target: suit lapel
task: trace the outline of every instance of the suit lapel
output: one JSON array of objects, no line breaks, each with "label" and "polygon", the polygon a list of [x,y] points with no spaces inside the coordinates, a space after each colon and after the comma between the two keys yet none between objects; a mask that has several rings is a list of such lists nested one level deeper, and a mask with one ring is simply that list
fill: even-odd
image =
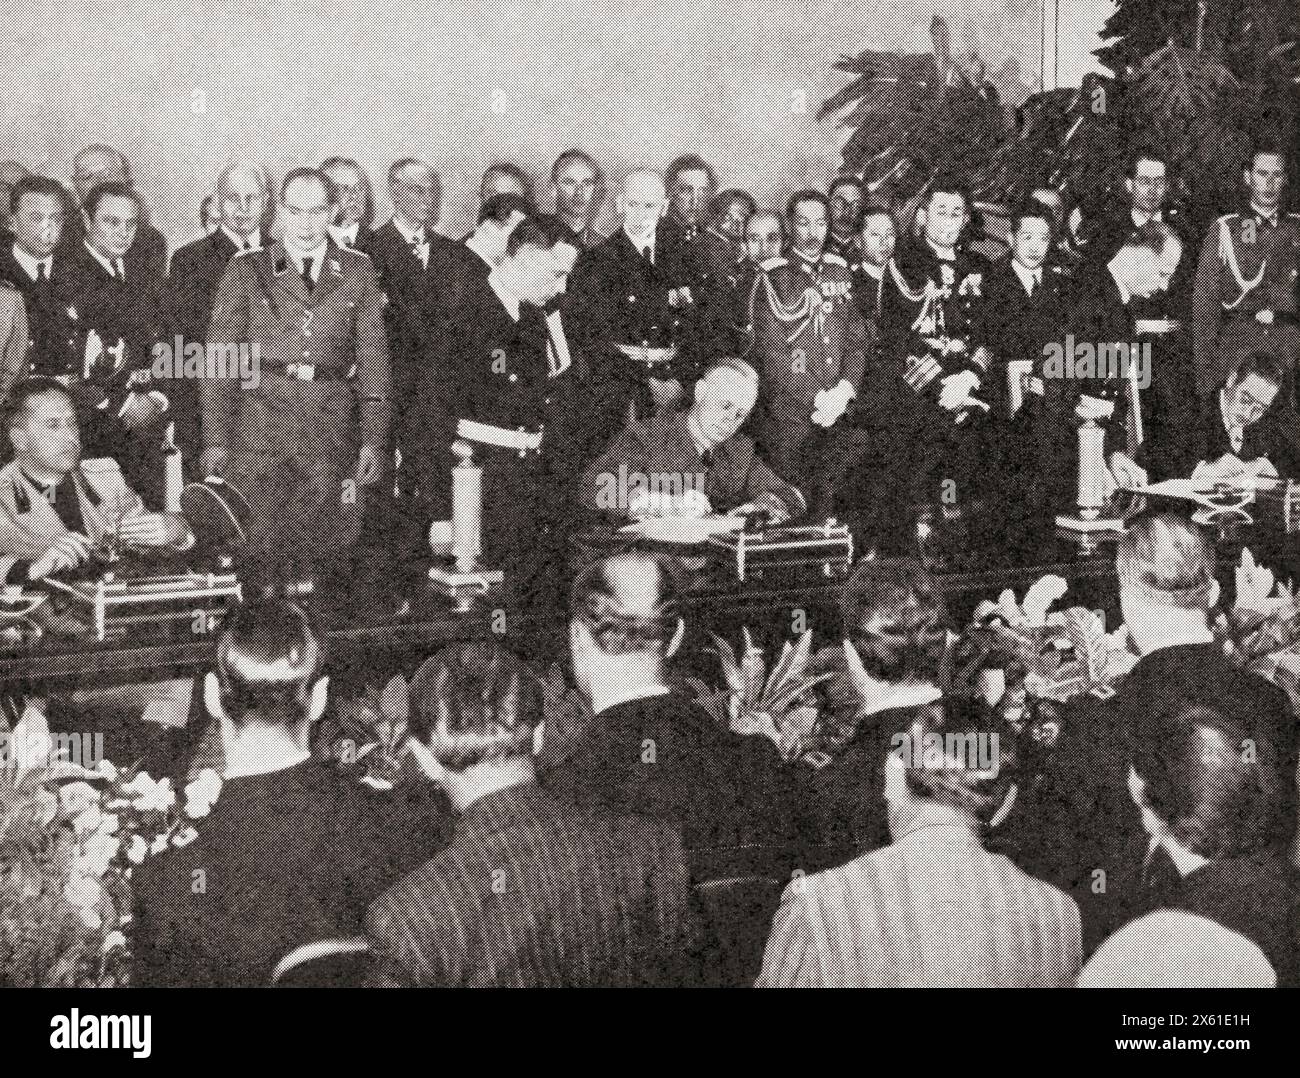
[{"label": "suit lapel", "polygon": [[327,301],[343,281],[343,274],[339,248],[331,241],[327,247],[314,290],[308,294],[304,284],[304,293],[308,295],[307,302],[313,306]]}]

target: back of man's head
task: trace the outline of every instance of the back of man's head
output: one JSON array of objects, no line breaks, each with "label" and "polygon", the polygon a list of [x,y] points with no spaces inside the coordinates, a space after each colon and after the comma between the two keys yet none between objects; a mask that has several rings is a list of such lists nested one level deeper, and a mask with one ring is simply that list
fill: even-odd
[{"label": "back of man's head", "polygon": [[626,553],[606,557],[581,572],[571,588],[570,615],[573,623],[584,628],[601,651],[608,656],[642,656],[662,658],[669,654],[679,629],[679,592],[677,584],[666,563],[657,556],[639,553]]},{"label": "back of man's head", "polygon": [[454,645],[427,659],[415,674],[409,690],[409,732],[428,749],[442,767],[460,773],[483,762],[531,755],[534,729],[543,717],[543,691],[540,679],[528,665],[496,642],[483,641]]},{"label": "back of man's head", "polygon": [[237,728],[251,721],[294,729],[312,718],[312,689],[319,680],[324,666],[324,646],[307,613],[298,605],[283,599],[253,601],[235,608],[222,627],[217,644],[217,675],[223,713]]},{"label": "back of man's head", "polygon": [[1243,857],[1286,842],[1294,829],[1295,724],[1284,699],[1260,677],[1240,670],[1226,669],[1213,679],[1197,677],[1167,679],[1135,717],[1129,730],[1131,767],[1141,783],[1141,799],[1183,848],[1206,858]]},{"label": "back of man's head", "polygon": [[1205,532],[1195,524],[1181,517],[1168,513],[1141,517],[1133,523],[1117,545],[1117,567],[1121,588],[1137,592],[1146,600],[1184,609],[1208,611],[1217,597],[1214,550]]},{"label": "back of man's head", "polygon": [[490,220],[504,227],[516,213],[528,217],[534,216],[537,212],[534,202],[523,196],[512,192],[504,192],[490,197],[482,204],[478,217],[478,225]]}]

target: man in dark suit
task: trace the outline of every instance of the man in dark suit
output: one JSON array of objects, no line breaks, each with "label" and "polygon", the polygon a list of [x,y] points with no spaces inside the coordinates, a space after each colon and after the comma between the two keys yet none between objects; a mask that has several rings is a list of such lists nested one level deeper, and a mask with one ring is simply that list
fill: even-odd
[{"label": "man in dark suit", "polygon": [[[132,185],[129,163],[119,151],[105,145],[92,145],[78,152],[73,159],[73,184],[76,200],[67,218],[61,247],[70,253],[79,250],[85,238],[85,222],[83,216],[86,200],[91,191],[99,185],[108,182]],[[135,280],[156,285],[162,281],[166,271],[168,249],[166,239],[145,218],[142,208],[135,241],[125,257],[126,272]]]},{"label": "man in dark suit", "polygon": [[1223,389],[1207,398],[1189,397],[1180,422],[1152,442],[1149,469],[1159,479],[1190,476],[1209,479],[1227,479],[1246,476],[1300,478],[1300,446],[1285,409],[1275,406],[1286,377],[1284,369],[1265,351],[1245,354],[1238,362]]},{"label": "man in dark suit", "polygon": [[[403,497],[414,497],[419,483],[414,438],[417,427],[416,413],[439,407],[440,400],[417,397],[418,373],[424,358],[417,345],[438,329],[445,314],[449,272],[464,261],[465,252],[459,244],[433,231],[440,213],[441,191],[438,174],[427,164],[415,158],[403,158],[389,168],[388,187],[394,211],[392,219],[366,237],[360,249],[372,259],[380,287],[388,299],[385,310],[394,388],[393,442],[402,462],[397,474],[397,486]],[[445,519],[445,505],[432,506],[435,518]],[[446,476],[438,476],[437,491],[446,488]],[[440,427],[447,428],[449,419],[439,416]]]},{"label": "man in dark suit", "polygon": [[583,569],[571,588],[569,647],[575,682],[591,706],[584,720],[568,731],[543,729],[537,764],[544,788],[592,811],[650,816],[668,822],[680,832],[687,849],[736,845],[736,831],[747,824],[742,802],[747,790],[740,771],[741,755],[738,737],[721,727],[690,698],[669,688],[667,665],[686,630],[678,611],[680,594],[667,564],[651,555],[628,553],[607,557]]},{"label": "man in dark suit", "polygon": [[608,521],[623,521],[630,517],[691,515],[693,502],[697,510],[715,512],[764,510],[775,524],[807,511],[807,499],[798,489],[773,472],[756,454],[752,440],[740,431],[757,400],[759,379],[756,370],[743,360],[726,358],[715,361],[695,384],[693,402],[688,410],[662,413],[647,420],[635,420],[585,469],[577,497],[581,508]]},{"label": "man in dark suit", "polygon": [[[563,226],[552,217],[527,218],[512,228],[504,256],[489,274],[485,293],[468,293],[448,311],[446,332],[426,373],[439,379],[437,390],[419,395],[427,399],[446,394],[457,437],[473,445],[483,472],[483,538],[488,564],[503,565],[521,589],[554,575],[548,525],[554,523],[554,493],[565,484],[566,469],[558,464],[568,448],[566,434],[573,426],[571,393],[575,373],[561,317],[544,309],[563,290],[577,255]],[[431,459],[439,447],[429,449]]]},{"label": "man in dark suit", "polygon": [[[1235,685],[1255,703],[1255,712],[1266,725],[1259,735],[1271,744],[1285,743],[1290,775],[1295,775],[1295,726],[1285,693],[1259,676],[1245,673],[1225,658],[1210,626],[1210,612],[1219,598],[1213,548],[1202,529],[1174,514],[1141,517],[1118,543],[1117,558],[1121,608],[1133,651],[1141,656],[1112,699],[1100,706],[1085,701],[1068,715],[1041,787],[1033,792],[1025,809],[1041,829],[1036,842],[1025,844],[1037,852],[1037,860],[1026,868],[1073,894],[1082,912],[1085,956],[1159,886],[1177,876],[1172,863],[1148,839],[1128,788],[1128,748],[1133,727],[1145,721],[1154,699],[1185,692],[1190,699],[1209,698],[1223,685]],[[1294,786],[1289,799],[1288,829],[1294,829]],[[1289,834],[1275,836],[1283,844]]]},{"label": "man in dark suit", "polygon": [[379,962],[375,980],[382,985],[544,987],[674,985],[690,980],[689,879],[682,846],[671,828],[653,820],[616,818],[569,804],[537,784],[532,745],[542,706],[541,682],[524,664],[494,643],[461,644],[428,660],[417,673],[410,691],[411,752],[460,813],[450,845],[378,898],[367,912],[366,927]]},{"label": "man in dark suit", "polygon": [[85,435],[87,456],[115,456],[130,484],[153,506],[159,506],[163,495],[162,438],[169,398],[153,383],[154,346],[165,337],[167,318],[159,277],[136,277],[126,258],[136,239],[141,209],[140,197],[125,183],[109,182],[92,189],[84,201],[85,239],[76,249],[63,249],[56,254],[54,276],[78,317],[78,344],[83,364],[74,387],[82,415],[87,416]]},{"label": "man in dark suit", "polygon": [[0,278],[21,293],[27,317],[28,337],[27,363],[32,373],[59,377],[80,376],[81,355],[76,354],[78,328],[71,302],[54,278],[55,252],[59,246],[65,224],[66,190],[55,180],[49,177],[27,176],[17,181],[11,193],[10,241],[0,248]]},{"label": "man in dark suit", "polygon": [[[436,810],[418,833],[366,794],[364,787],[310,756],[310,728],[325,706],[328,687],[320,638],[299,606],[278,599],[238,608],[224,625],[217,646],[217,668],[204,682],[206,705],[220,726],[224,765],[218,794],[210,812],[196,823],[193,840],[143,862],[133,876],[135,982],[144,987],[227,987],[268,985],[277,962],[303,943],[358,933],[367,904],[402,873],[442,846],[448,836],[447,817]],[[394,840],[399,832],[410,845],[404,848]]]},{"label": "man in dark suit", "polygon": [[[267,241],[263,228],[270,200],[269,179],[261,166],[248,162],[231,162],[218,177],[215,196],[218,227],[208,235],[176,250],[170,261],[167,284],[171,336],[179,336],[183,342],[206,342],[218,288],[230,258],[245,251],[260,249]],[[201,448],[197,379],[175,378],[167,386],[175,429],[175,438],[192,470],[197,466]]]},{"label": "man in dark suit", "polygon": [[334,184],[338,194],[338,215],[330,230],[331,238],[340,247],[364,252],[372,228],[374,216],[374,200],[368,175],[354,159],[333,155],[321,163],[320,169]]},{"label": "man in dark suit", "polygon": [[600,420],[608,437],[634,415],[643,419],[673,404],[693,380],[695,315],[684,231],[663,219],[668,203],[662,175],[648,170],[636,170],[624,179],[618,198],[623,227],[607,241],[582,254],[574,274],[570,305],[575,319],[573,330],[579,349],[587,356],[604,405]]}]

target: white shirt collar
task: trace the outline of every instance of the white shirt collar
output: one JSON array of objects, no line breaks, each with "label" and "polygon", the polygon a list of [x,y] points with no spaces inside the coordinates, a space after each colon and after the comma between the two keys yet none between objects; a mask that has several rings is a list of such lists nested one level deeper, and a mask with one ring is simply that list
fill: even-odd
[{"label": "white shirt collar", "polygon": [[256,250],[261,248],[260,236],[255,232],[253,236],[245,238],[231,231],[222,224],[219,228],[235,245],[238,249],[245,250]]},{"label": "white shirt collar", "polygon": [[304,253],[286,248],[286,253],[300,275],[303,269],[304,261],[312,258],[312,273],[313,281],[319,280],[325,256],[328,249],[328,242],[324,242],[312,251]]},{"label": "white shirt collar", "polygon": [[420,226],[413,226],[401,220],[395,215],[392,220],[394,227],[408,244],[418,244],[422,246],[428,243],[427,230]]},{"label": "white shirt collar", "polygon": [[356,242],[356,238],[359,230],[359,223],[355,222],[344,226],[330,226],[329,230],[331,234],[340,245],[352,246]]},{"label": "white shirt collar", "polygon": [[1275,225],[1277,224],[1280,216],[1280,207],[1275,207],[1272,212],[1268,212],[1258,207],[1252,202],[1250,206],[1251,213],[1260,218],[1266,220]]},{"label": "white shirt collar", "polygon": [[1116,276],[1112,267],[1107,267],[1112,279],[1116,285],[1119,292],[1122,303],[1127,306],[1131,298],[1131,294],[1120,279]]},{"label": "white shirt collar", "polygon": [[1035,270],[1021,264],[1013,257],[1011,261],[1011,267],[1028,293],[1032,282],[1035,287],[1041,285],[1042,275],[1042,266]]},{"label": "white shirt collar", "polygon": [[479,247],[477,234],[473,234],[464,241],[464,246],[472,252],[491,268],[495,265],[491,260]]},{"label": "white shirt collar", "polygon": [[1135,226],[1141,228],[1151,221],[1162,222],[1162,217],[1163,211],[1158,211],[1153,214],[1145,214],[1135,209],[1130,209],[1131,218]]},{"label": "white shirt collar", "polygon": [[42,259],[37,259],[15,242],[13,246],[13,255],[16,261],[27,275],[34,281],[38,278],[38,266],[45,265],[47,279],[52,275],[52,255]]},{"label": "white shirt collar", "polygon": [[504,291],[498,270],[494,268],[488,274],[488,282],[494,293],[500,301],[513,321],[518,321],[520,316],[520,308],[519,301]]},{"label": "white shirt collar", "polygon": [[616,694],[602,703],[602,706],[594,713],[599,714],[616,706],[637,700],[652,698],[668,694],[671,690],[665,686],[634,686]]},{"label": "white shirt collar", "polygon": [[643,254],[653,259],[656,243],[656,230],[652,229],[647,234],[639,236],[633,234],[624,227],[624,233],[632,244]]},{"label": "white shirt collar", "polygon": [[864,261],[860,264],[865,274],[878,282],[883,280],[885,271],[885,267]]},{"label": "white shirt collar", "polygon": [[124,259],[118,259],[116,266],[99,251],[87,241],[84,244],[86,250],[94,257],[96,261],[110,273],[121,278],[125,278],[124,265]]}]

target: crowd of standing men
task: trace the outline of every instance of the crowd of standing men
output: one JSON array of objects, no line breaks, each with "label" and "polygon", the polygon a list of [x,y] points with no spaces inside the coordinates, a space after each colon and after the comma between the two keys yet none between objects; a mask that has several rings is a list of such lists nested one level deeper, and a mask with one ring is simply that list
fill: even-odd
[{"label": "crowd of standing men", "polygon": [[[1107,460],[1120,487],[1198,466],[1293,473],[1300,455],[1293,450],[1300,217],[1283,208],[1288,162],[1275,145],[1259,143],[1242,167],[1244,203],[1195,236],[1167,203],[1169,161],[1156,149],[1130,153],[1122,205],[1082,211],[1046,185],[1010,211],[1005,238],[994,237],[960,178],[937,177],[905,213],[854,175],[796,193],[775,213],[740,189],[721,190],[713,167],[694,153],[624,176],[615,194],[620,227],[607,238],[592,228],[609,194],[601,165],[585,150],[566,150],[550,170],[551,213],[540,213],[530,178],[515,164],[494,164],[483,177],[475,230],[457,241],[436,232],[442,197],[437,171],[414,157],[395,161],[386,177],[393,219],[374,229],[371,184],[358,162],[337,156],[273,182],[259,165],[235,161],[218,176],[209,232],[167,257],[166,240],[151,226],[122,154],[107,146],[88,146],[73,158],[72,190],[10,162],[0,166],[10,232],[0,245],[0,392],[28,374],[54,377],[73,392],[87,456],[114,456],[147,502],[162,499],[162,452],[178,444],[192,475],[219,475],[243,491],[253,510],[252,549],[267,554],[345,551],[370,527],[418,546],[429,521],[449,516],[453,441],[469,441],[485,471],[485,555],[507,565],[544,561],[585,499],[577,481],[619,436],[669,415],[718,411],[717,379],[702,378],[721,362],[758,383],[711,440],[703,420],[680,424],[703,470],[746,422],[760,456],[814,514],[847,516],[881,550],[902,541],[919,505],[960,508],[1033,490],[1053,512],[1072,504],[1074,424],[1092,408],[1107,424]],[[1061,361],[1063,349],[1123,345],[1148,358],[1140,373]]]}]

